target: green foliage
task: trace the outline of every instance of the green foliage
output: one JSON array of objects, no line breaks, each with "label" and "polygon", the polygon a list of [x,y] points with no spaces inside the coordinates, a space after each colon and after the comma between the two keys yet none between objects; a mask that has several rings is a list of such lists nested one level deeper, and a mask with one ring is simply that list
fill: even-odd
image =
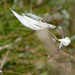
[{"label": "green foliage", "polygon": [[[62,0],[44,0],[40,6],[38,6],[36,0],[21,0],[23,3],[23,7],[21,7],[19,2],[20,0],[5,0],[0,0],[0,46],[6,45],[12,43],[12,47],[10,48],[10,52],[6,62],[3,69],[3,73],[5,73],[2,75],[20,75],[24,74],[28,75],[28,73],[31,73],[36,67],[37,62],[45,58],[48,54],[47,50],[46,52],[42,45],[40,41],[37,36],[34,33],[30,35],[27,34],[34,32],[30,29],[25,27],[17,20],[9,9],[9,7],[10,7],[17,12],[22,13],[22,11],[25,12],[31,12],[30,10],[31,9],[32,9],[32,14],[33,13],[37,14],[38,15],[43,17],[47,12],[54,14],[54,11],[51,9],[55,6],[57,7],[61,6],[62,2]],[[57,24],[62,26],[64,31],[65,31],[64,34],[72,37],[71,38],[72,42],[69,47],[68,49],[70,53],[73,52],[73,51],[75,47],[75,36],[71,36],[72,34],[71,33],[70,26],[66,25],[65,19],[63,18],[65,20],[60,23]],[[59,69],[55,69],[51,67],[50,68],[48,64],[48,67],[45,67],[40,70],[40,71],[35,72],[35,75],[53,75],[50,73],[54,73],[52,74],[55,75],[55,72]],[[5,54],[5,52],[9,49],[2,49],[4,50],[0,51],[0,60],[1,58],[0,62],[2,60]],[[18,43],[14,43],[14,42],[18,37],[23,38]],[[56,11],[60,12],[64,7],[65,9],[66,5],[65,3],[64,6],[62,4],[62,8],[59,10]],[[56,20],[55,19],[52,23],[52,24],[56,24]],[[30,8],[30,4],[31,6],[31,8]],[[57,35],[56,32],[55,35]],[[73,47],[73,49],[70,48]],[[59,22],[58,20],[57,22]],[[47,66],[46,64],[45,66]],[[69,20],[68,21],[69,23]],[[66,51],[67,53],[67,50]],[[38,74],[39,73],[41,74]]]}]

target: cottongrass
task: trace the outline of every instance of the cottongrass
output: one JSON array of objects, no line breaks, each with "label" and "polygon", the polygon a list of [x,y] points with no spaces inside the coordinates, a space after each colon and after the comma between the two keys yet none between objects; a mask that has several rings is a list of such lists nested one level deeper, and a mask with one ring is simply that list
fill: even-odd
[{"label": "cottongrass", "polygon": [[69,37],[64,37],[66,38],[58,39],[59,43],[60,41],[59,49],[64,46],[65,47],[69,45],[71,41]]},{"label": "cottongrass", "polygon": [[51,24],[45,23],[47,22],[42,22],[42,18],[33,14],[29,13],[20,15],[18,14],[10,8],[10,9],[18,20],[25,26],[31,29],[36,30],[49,29],[55,29],[57,27]]},{"label": "cottongrass", "polygon": [[[47,22],[42,22],[43,18],[42,18],[31,13],[24,14],[20,15],[18,14],[10,8],[9,8],[13,13],[18,20],[25,26],[29,28],[37,31],[38,30],[49,29],[53,29],[58,28],[55,26],[51,24],[45,23]],[[65,47],[69,45],[71,41],[69,37],[65,37],[64,39],[64,37],[61,39],[56,40],[60,42],[59,49],[60,49],[64,46]],[[61,27],[58,27],[60,30],[62,30]]]},{"label": "cottongrass", "polygon": [[2,70],[0,70],[0,75],[2,72]]},{"label": "cottongrass", "polygon": [[[31,13],[24,14],[20,15],[18,14],[10,8],[10,9],[18,20],[25,26],[33,30],[37,31],[47,29],[53,29],[57,28],[57,27],[51,24],[45,23],[47,22],[42,22],[43,19],[42,18]],[[56,55],[59,51],[60,49],[61,51],[62,47],[65,47],[69,45],[71,41],[69,37],[64,37],[63,34],[61,27],[58,27],[61,32],[62,36],[62,38],[61,39],[57,39],[55,35],[54,34],[50,32],[58,42],[60,42],[59,46],[56,52],[52,55],[51,54],[47,60],[46,58],[46,61],[44,62],[46,62],[53,57],[55,56],[53,55]],[[31,75],[36,71],[38,70],[41,65],[39,65],[31,74]]]}]

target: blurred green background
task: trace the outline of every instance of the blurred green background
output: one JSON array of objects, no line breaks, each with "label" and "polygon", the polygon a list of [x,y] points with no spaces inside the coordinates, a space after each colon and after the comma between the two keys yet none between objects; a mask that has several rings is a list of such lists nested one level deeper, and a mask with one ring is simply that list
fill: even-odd
[{"label": "blurred green background", "polygon": [[[1,75],[30,75],[31,72],[34,71],[38,64],[40,65],[41,60],[45,58],[48,54],[47,50],[46,52],[42,44],[38,38],[34,33],[30,35],[30,34],[34,31],[30,29],[25,27],[15,18],[13,14],[9,9],[9,7],[11,8],[20,14],[23,13],[32,13],[44,18],[46,22],[53,24],[57,26],[61,26],[64,32],[64,36],[67,36],[71,38],[71,43],[67,48],[67,50],[63,50],[66,52],[70,54],[72,54],[73,57],[75,57],[75,13],[75,0],[0,0],[0,51],[0,63],[1,63],[4,57],[7,50],[10,50],[10,52],[4,65],[2,71],[3,69],[3,74]],[[47,64],[47,63],[37,71],[33,74],[36,75],[62,75],[57,72],[57,69],[53,69],[50,64]],[[13,45],[9,48],[5,48],[1,49],[1,47],[7,45],[9,46],[11,44]],[[58,34],[56,32],[55,35],[59,38]],[[75,63],[74,64],[75,66]]]}]

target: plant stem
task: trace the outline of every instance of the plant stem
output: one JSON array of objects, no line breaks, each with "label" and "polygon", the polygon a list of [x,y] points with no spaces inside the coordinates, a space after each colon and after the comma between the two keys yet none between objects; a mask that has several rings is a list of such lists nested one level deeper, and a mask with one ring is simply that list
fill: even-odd
[{"label": "plant stem", "polygon": [[[44,62],[45,63],[49,62],[47,61],[49,60],[55,56],[59,51],[59,50],[60,49],[56,50],[56,52],[48,57],[48,58],[43,60]],[[30,75],[33,75],[42,65],[42,64],[38,66]]]},{"label": "plant stem", "polygon": [[3,59],[2,63],[1,61],[1,65],[0,69],[2,69],[4,65],[6,60],[9,53],[9,50],[7,50],[7,51],[4,58]]}]

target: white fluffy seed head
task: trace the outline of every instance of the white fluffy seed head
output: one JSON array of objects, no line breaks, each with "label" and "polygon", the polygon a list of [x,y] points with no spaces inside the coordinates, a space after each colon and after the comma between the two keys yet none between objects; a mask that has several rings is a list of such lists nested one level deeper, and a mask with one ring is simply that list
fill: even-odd
[{"label": "white fluffy seed head", "polygon": [[0,70],[0,73],[2,73],[2,70]]},{"label": "white fluffy seed head", "polygon": [[69,45],[71,41],[69,37],[66,37],[62,39],[58,39],[58,40],[60,43],[59,47],[65,46],[65,47]]},{"label": "white fluffy seed head", "polygon": [[18,20],[25,26],[31,29],[36,30],[40,30],[49,28],[53,29],[57,27],[55,26],[41,21],[42,18],[38,16],[31,14],[32,13],[24,14],[20,15],[18,14],[10,8],[10,9]]}]

